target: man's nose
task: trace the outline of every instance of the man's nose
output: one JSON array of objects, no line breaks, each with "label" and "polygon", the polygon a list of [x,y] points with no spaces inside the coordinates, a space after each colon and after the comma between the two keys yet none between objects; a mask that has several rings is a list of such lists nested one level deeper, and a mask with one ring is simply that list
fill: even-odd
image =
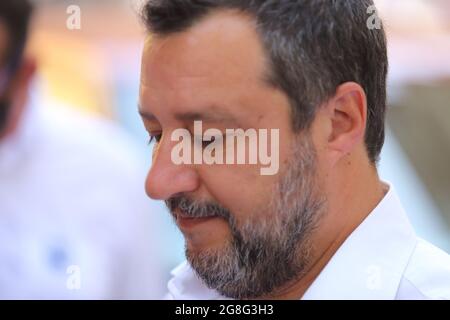
[{"label": "man's nose", "polygon": [[171,158],[172,149],[176,142],[166,141],[165,143],[163,138],[156,147],[153,157],[153,163],[147,176],[145,188],[148,196],[153,199],[158,200],[166,200],[179,193],[187,193],[195,191],[199,186],[199,178],[196,171],[192,165],[187,164],[175,165]]}]

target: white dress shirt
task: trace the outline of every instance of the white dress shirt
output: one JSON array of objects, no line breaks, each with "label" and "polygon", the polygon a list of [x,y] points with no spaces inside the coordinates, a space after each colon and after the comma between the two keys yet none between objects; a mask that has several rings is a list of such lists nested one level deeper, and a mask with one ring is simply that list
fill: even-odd
[{"label": "white dress shirt", "polygon": [[17,131],[0,142],[0,299],[98,299],[121,298],[159,298],[164,292],[165,282],[165,266],[156,243],[162,238],[158,233],[160,225],[152,203],[146,196],[144,190],[145,170],[128,137],[112,123],[83,116],[66,108],[49,109],[30,103]]},{"label": "white dress shirt", "polygon": [[[424,240],[417,237],[404,211],[393,186],[389,184],[389,190],[383,199],[364,221],[354,230],[337,251],[302,297],[306,300],[319,299],[379,299],[385,300],[400,299],[450,299],[450,256],[446,253]],[[172,271],[173,278],[169,281],[167,299],[226,299],[216,291],[207,288],[197,276],[188,263],[185,262]]]}]

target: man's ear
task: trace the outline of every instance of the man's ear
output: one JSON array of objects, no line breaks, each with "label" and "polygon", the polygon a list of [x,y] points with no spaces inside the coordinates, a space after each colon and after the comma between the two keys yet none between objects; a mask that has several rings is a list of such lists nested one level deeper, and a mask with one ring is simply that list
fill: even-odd
[{"label": "man's ear", "polygon": [[362,87],[358,84],[354,82],[346,82],[338,87],[334,96],[328,102],[326,107],[331,127],[327,142],[328,146],[329,154],[331,158],[330,160],[334,165],[346,155],[351,153],[359,145],[364,143],[364,139],[366,127],[367,113],[367,102],[366,95]]}]

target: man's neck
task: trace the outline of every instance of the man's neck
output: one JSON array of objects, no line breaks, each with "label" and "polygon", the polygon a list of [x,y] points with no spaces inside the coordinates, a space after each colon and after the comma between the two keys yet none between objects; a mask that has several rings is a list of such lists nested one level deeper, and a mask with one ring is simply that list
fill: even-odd
[{"label": "man's neck", "polygon": [[348,237],[364,220],[376,207],[384,197],[387,192],[387,187],[380,181],[375,167],[368,167],[366,168],[352,168],[347,173],[341,177],[333,177],[336,182],[328,194],[326,212],[315,232],[310,239],[313,246],[311,257],[311,261],[307,269],[300,278],[295,280],[281,288],[269,296],[261,298],[276,299],[300,299]]}]

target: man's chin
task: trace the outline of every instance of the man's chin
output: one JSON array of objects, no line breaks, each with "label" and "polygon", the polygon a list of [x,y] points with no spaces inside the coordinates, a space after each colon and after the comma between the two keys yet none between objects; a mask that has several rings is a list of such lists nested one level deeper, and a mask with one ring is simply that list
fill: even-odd
[{"label": "man's chin", "polygon": [[186,248],[193,252],[199,253],[205,251],[215,251],[223,248],[224,244],[228,242],[231,237],[230,229],[227,223],[223,218],[209,218],[202,221],[194,222],[188,222],[189,226],[181,226],[181,223],[177,222],[177,224],[185,239]]},{"label": "man's chin", "polygon": [[204,250],[200,250],[190,249],[188,244],[186,248],[186,257],[192,268],[203,282],[211,289],[217,290],[221,294],[226,297],[233,298],[234,293],[226,288],[236,280],[236,274],[234,268],[236,264],[232,262],[233,257],[230,255],[232,246],[228,241],[217,247],[210,247]]},{"label": "man's chin", "polygon": [[211,250],[199,252],[192,252],[187,250],[186,255],[191,266],[198,276],[208,288],[215,290],[224,297],[234,299],[250,299],[255,298],[252,292],[252,288],[248,281],[247,276],[242,277],[244,270],[239,269],[239,263],[237,257],[230,252],[231,246],[228,246],[216,251]]},{"label": "man's chin", "polygon": [[230,244],[229,237],[211,238],[205,238],[197,236],[188,236],[184,235],[185,243],[186,256],[188,259],[191,257],[195,259],[197,257],[205,257],[213,255],[222,254],[222,255],[228,252]]}]

